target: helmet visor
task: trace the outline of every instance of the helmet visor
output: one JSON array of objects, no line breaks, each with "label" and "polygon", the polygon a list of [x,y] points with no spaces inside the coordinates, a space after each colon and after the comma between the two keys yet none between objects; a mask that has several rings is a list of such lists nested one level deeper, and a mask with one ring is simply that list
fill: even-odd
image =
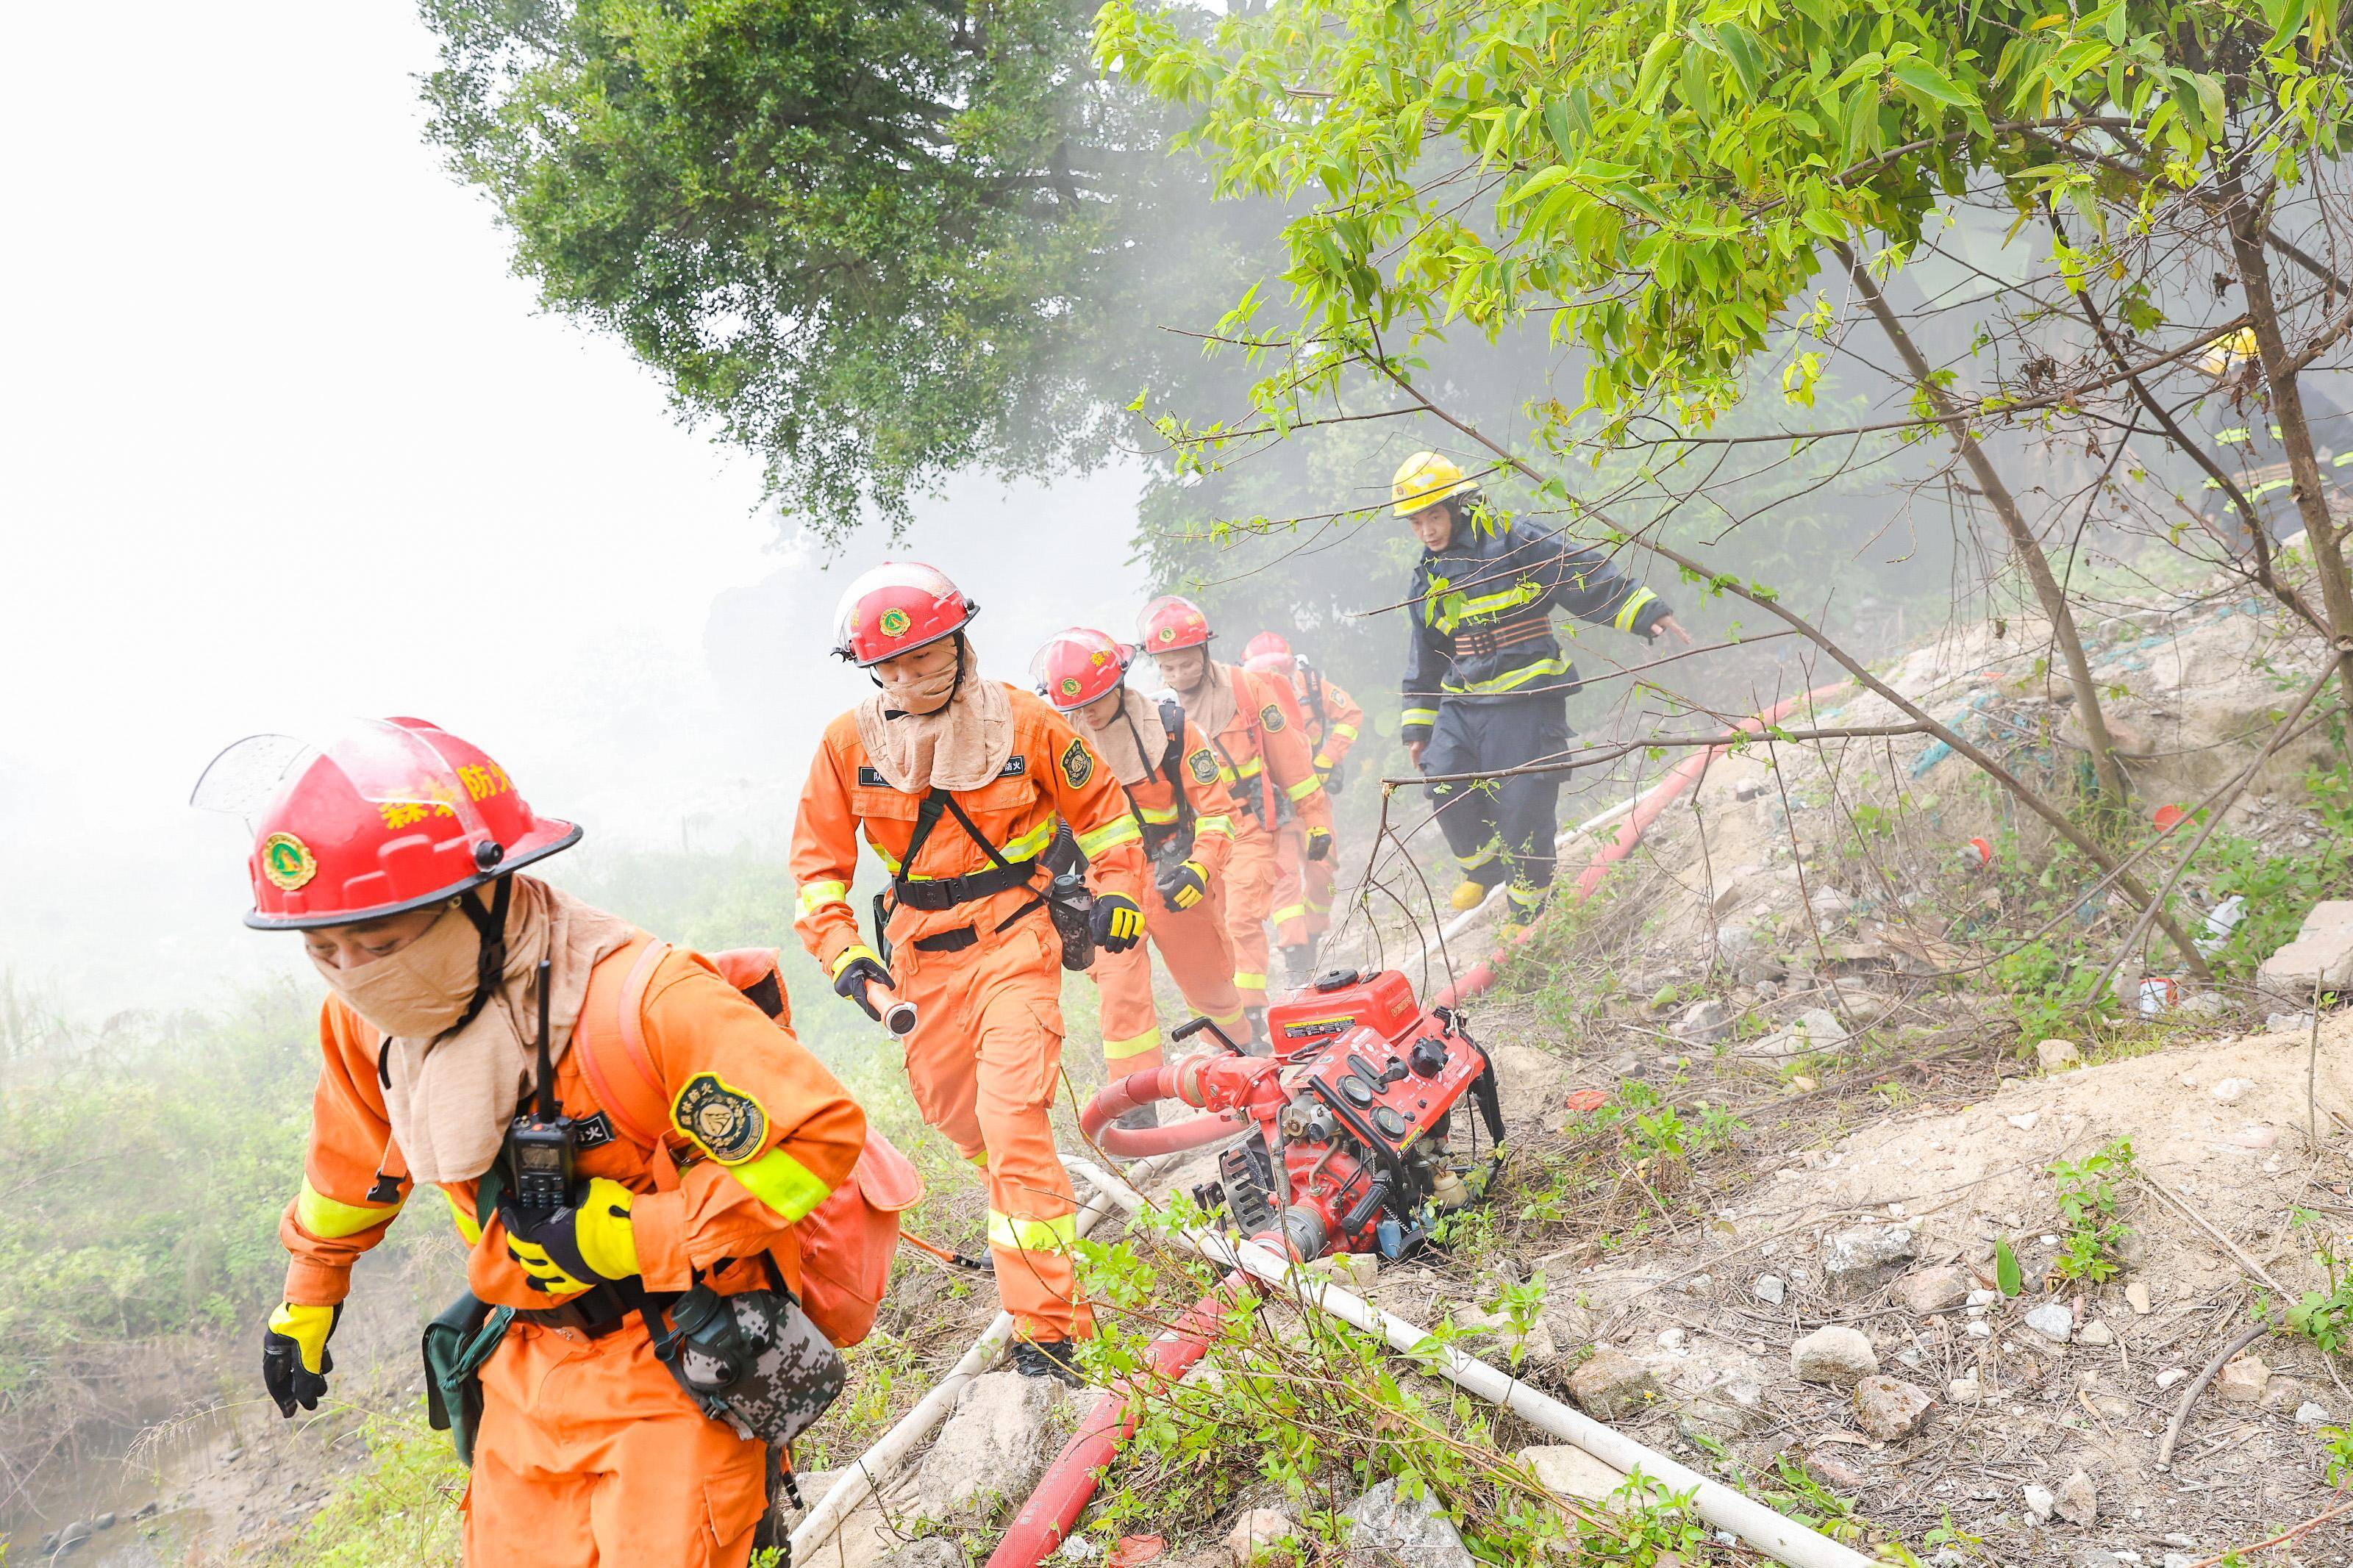
[{"label": "helmet visor", "polygon": [[262,733],[231,743],[208,764],[191,793],[191,805],[240,816],[253,828],[280,795],[322,763],[335,769],[356,795],[381,810],[388,828],[423,822],[429,816],[451,817],[470,840],[478,842],[493,837],[475,803],[512,787],[496,764],[486,760],[458,762],[444,756],[423,733],[394,721],[356,719],[330,734],[315,738]]}]

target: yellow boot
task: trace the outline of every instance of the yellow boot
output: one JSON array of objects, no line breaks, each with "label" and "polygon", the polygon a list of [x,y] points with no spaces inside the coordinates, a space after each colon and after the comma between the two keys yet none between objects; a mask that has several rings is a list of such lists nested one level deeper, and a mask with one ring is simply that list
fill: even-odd
[{"label": "yellow boot", "polygon": [[1478,907],[1484,900],[1490,890],[1488,887],[1474,880],[1466,879],[1457,885],[1451,895],[1451,905],[1456,911],[1466,912]]}]

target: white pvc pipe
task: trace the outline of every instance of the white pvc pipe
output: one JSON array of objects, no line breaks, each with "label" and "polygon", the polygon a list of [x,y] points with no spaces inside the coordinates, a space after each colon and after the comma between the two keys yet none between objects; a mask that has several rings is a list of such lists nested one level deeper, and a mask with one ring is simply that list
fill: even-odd
[{"label": "white pvc pipe", "polygon": [[[1435,1352],[1438,1373],[1625,1473],[1639,1470],[1675,1492],[1694,1494],[1694,1509],[1706,1521],[1791,1568],[1883,1568],[1873,1560],[1770,1510],[1735,1489],[1689,1468],[1477,1359],[1433,1343],[1427,1331],[1375,1307],[1359,1297],[1303,1270],[1266,1247],[1201,1228],[1179,1232],[1182,1240],[1214,1262],[1238,1268],[1366,1331],[1380,1335],[1394,1349],[1425,1360]],[[1064,1157],[1065,1167],[1131,1209],[1141,1210],[1147,1201],[1134,1187],[1084,1161]]]},{"label": "white pvc pipe", "polygon": [[[1011,1337],[1014,1323],[1010,1314],[1000,1311],[955,1365],[911,1411],[857,1458],[791,1532],[791,1562],[814,1562],[810,1554],[838,1532],[843,1521],[895,1475],[910,1451],[946,1417],[966,1385],[992,1364]],[[1083,1176],[1130,1213],[1142,1203],[1140,1194],[1133,1205],[1109,1184],[1114,1181],[1088,1162],[1064,1161],[1073,1176]],[[1082,1206],[1076,1234],[1083,1236],[1113,1209],[1101,1206]],[[1138,1163],[1138,1176],[1148,1179],[1180,1158],[1171,1155]],[[1118,1187],[1132,1194],[1135,1190],[1123,1182]]]}]

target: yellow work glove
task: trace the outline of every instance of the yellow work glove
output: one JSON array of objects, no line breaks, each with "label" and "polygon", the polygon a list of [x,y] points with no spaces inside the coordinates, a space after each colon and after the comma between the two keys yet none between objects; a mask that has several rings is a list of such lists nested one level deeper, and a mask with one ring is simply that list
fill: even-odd
[{"label": "yellow work glove", "polygon": [[1198,904],[1207,892],[1207,871],[1197,860],[1187,860],[1176,866],[1164,869],[1155,877],[1155,887],[1166,908],[1173,911],[1181,911]]},{"label": "yellow work glove", "polygon": [[1097,946],[1108,952],[1118,953],[1134,947],[1144,934],[1145,925],[1142,910],[1134,901],[1123,894],[1112,893],[1098,897],[1093,910],[1093,935]]},{"label": "yellow work glove", "polygon": [[340,1315],[340,1307],[282,1303],[269,1315],[264,1335],[263,1373],[265,1390],[284,1416],[290,1417],[297,1407],[312,1411],[326,1390],[326,1375],[333,1366],[326,1343]]},{"label": "yellow work glove", "polygon": [[617,1182],[600,1177],[590,1180],[586,1194],[575,1206],[561,1208],[542,1218],[528,1217],[506,1205],[500,1205],[510,1255],[528,1276],[528,1287],[553,1296],[575,1293],[597,1284],[626,1280],[640,1272],[630,1213],[635,1194]]}]

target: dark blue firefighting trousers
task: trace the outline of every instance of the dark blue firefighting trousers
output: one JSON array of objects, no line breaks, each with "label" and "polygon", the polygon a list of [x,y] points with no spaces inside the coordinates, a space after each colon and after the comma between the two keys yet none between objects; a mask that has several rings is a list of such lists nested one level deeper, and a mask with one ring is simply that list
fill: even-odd
[{"label": "dark blue firefighting trousers", "polygon": [[[1525,919],[1542,907],[1554,878],[1557,804],[1563,773],[1555,772],[1467,782],[1432,783],[1426,786],[1442,831],[1465,879],[1486,888],[1505,882],[1515,912]],[[1535,762],[1562,760],[1573,733],[1567,721],[1565,696],[1550,695],[1481,701],[1441,699],[1421,767],[1428,775],[1499,771]]]}]

